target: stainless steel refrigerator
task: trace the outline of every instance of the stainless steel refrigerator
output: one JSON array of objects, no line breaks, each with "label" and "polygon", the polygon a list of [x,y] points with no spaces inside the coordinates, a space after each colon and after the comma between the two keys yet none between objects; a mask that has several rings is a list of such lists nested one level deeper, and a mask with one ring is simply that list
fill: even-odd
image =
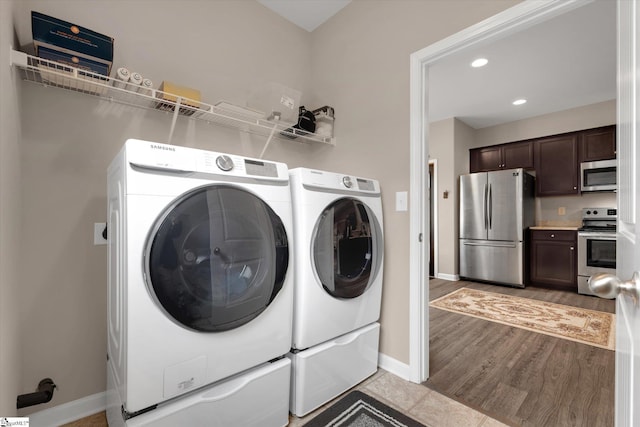
[{"label": "stainless steel refrigerator", "polygon": [[460,223],[459,248],[460,258],[459,263],[460,277],[521,287],[525,286],[525,269],[527,262],[525,258],[526,246],[525,239],[527,228],[534,225],[535,217],[534,206],[535,178],[520,168],[500,171],[476,173],[460,176]]}]

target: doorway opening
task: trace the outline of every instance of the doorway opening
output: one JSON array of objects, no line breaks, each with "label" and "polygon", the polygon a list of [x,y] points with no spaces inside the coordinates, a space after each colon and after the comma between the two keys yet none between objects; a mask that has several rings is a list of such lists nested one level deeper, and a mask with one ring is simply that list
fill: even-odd
[{"label": "doorway opening", "polygon": [[437,274],[437,258],[438,250],[436,246],[437,244],[437,198],[433,196],[437,193],[437,160],[430,160],[428,164],[429,206],[429,278],[435,278]]},{"label": "doorway opening", "polygon": [[490,18],[412,54],[410,58],[410,185],[410,319],[409,380],[420,384],[429,378],[429,253],[424,246],[429,244],[423,237],[429,225],[429,208],[426,200],[429,194],[428,173],[429,134],[430,115],[429,110],[429,67],[437,61],[460,50],[490,39],[507,37],[529,27],[582,6],[583,2],[564,2],[548,1],[544,2],[523,2],[504,11]]}]

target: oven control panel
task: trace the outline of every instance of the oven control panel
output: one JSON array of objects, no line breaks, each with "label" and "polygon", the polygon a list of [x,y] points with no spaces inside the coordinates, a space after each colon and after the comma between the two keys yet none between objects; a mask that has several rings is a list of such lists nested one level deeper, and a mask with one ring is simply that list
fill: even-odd
[{"label": "oven control panel", "polygon": [[615,220],[617,217],[617,210],[614,208],[583,208],[582,215],[583,219],[602,219],[604,220],[611,219]]}]

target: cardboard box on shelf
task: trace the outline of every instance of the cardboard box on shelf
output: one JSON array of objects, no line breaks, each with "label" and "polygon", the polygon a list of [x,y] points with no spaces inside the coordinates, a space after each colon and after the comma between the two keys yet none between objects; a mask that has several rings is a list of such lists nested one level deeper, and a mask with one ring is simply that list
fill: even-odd
[{"label": "cardboard box on shelf", "polygon": [[195,113],[195,111],[201,107],[201,92],[195,89],[177,85],[171,82],[163,81],[157,91],[155,96],[160,99],[155,108],[167,111],[174,111],[178,98],[180,98],[180,105],[179,113],[185,115],[191,115]]},{"label": "cardboard box on shelf", "polygon": [[[110,73],[113,59],[114,39],[110,37],[72,23],[37,12],[32,11],[32,33],[36,56],[52,60],[66,61],[71,65],[83,62],[83,66],[90,71],[108,76]],[[57,53],[57,59],[53,58],[53,52]],[[72,58],[76,58],[77,62]]]}]

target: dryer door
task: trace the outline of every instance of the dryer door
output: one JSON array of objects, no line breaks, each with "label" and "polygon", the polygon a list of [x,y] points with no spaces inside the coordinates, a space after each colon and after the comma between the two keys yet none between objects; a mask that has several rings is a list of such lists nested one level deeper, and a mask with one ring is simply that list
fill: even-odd
[{"label": "dryer door", "polygon": [[376,277],[380,268],[382,256],[382,233],[380,225],[372,211],[360,200],[353,198],[342,198],[328,205],[320,216],[315,228],[312,241],[313,260],[316,273],[324,289],[334,297],[343,298],[355,298],[365,293]]},{"label": "dryer door", "polygon": [[287,235],[282,221],[266,203],[248,191],[227,185],[212,185],[193,190],[176,199],[159,217],[147,241],[145,256],[146,281],[151,294],[168,316],[180,325],[193,330],[209,332],[224,331],[238,327],[257,317],[274,299],[282,287],[288,265],[289,256]]}]

